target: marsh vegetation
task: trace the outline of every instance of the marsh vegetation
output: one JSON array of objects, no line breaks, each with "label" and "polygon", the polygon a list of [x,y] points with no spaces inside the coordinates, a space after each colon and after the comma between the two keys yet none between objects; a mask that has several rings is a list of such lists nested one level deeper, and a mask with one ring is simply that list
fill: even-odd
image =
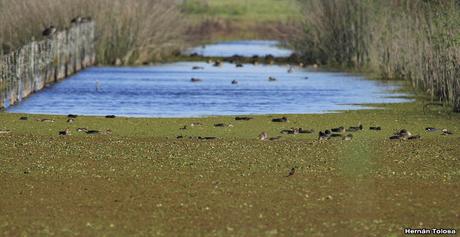
[{"label": "marsh vegetation", "polygon": [[183,42],[183,32],[185,28],[185,23],[177,6],[173,1],[165,0],[133,0],[129,1],[119,0],[99,0],[95,1],[87,0],[0,0],[0,51],[7,52],[17,48],[31,41],[32,38],[40,38],[43,30],[51,25],[61,29],[69,26],[72,18],[79,16],[90,16],[96,21],[97,31],[97,61],[101,64],[113,64],[117,58],[123,64],[141,64],[145,62],[158,61],[167,56],[182,46]]},{"label": "marsh vegetation", "polygon": [[302,51],[306,60],[329,65],[377,73],[380,78],[389,79],[397,78],[409,80],[414,87],[430,95],[432,100],[444,102],[454,106],[455,111],[460,111],[460,5],[458,1],[451,0],[441,1],[423,1],[397,0],[390,1],[362,0],[332,0],[328,1],[312,0],[303,0],[305,25],[303,36],[295,39],[297,48]]}]

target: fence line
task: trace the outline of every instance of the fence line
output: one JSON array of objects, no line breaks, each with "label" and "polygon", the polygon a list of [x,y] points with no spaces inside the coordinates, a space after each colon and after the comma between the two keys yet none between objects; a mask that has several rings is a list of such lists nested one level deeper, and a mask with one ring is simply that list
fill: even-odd
[{"label": "fence line", "polygon": [[34,41],[6,55],[0,55],[0,109],[6,108],[19,102],[24,98],[35,92],[40,90],[49,85],[65,78],[89,66],[94,65],[96,60],[95,35],[95,23],[91,21],[75,24],[67,30],[58,32],[41,41]]}]

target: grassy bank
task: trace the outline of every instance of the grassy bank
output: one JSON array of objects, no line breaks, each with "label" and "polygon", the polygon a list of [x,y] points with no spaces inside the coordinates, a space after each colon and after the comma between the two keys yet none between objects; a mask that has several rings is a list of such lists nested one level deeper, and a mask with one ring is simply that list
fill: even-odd
[{"label": "grassy bank", "polygon": [[47,27],[53,25],[59,29],[63,29],[69,26],[72,19],[78,16],[90,16],[96,21],[97,29],[97,61],[101,64],[112,64],[117,60],[124,64],[141,64],[145,62],[158,61],[167,56],[174,50],[183,46],[183,33],[187,25],[177,6],[173,1],[165,0],[100,0],[96,1],[82,0],[14,0],[0,0],[0,53],[13,50],[29,42],[33,38],[37,39],[42,38],[41,33]]},{"label": "grassy bank", "polygon": [[[78,117],[73,125],[66,123],[67,118],[56,116],[28,115],[29,121],[18,120],[21,115],[0,113],[0,130],[11,129],[11,134],[0,134],[0,173],[2,194],[0,200],[0,234],[5,236],[24,235],[147,235],[156,236],[187,235],[222,236],[403,236],[402,227],[443,227],[458,228],[459,190],[460,116],[422,110],[419,103],[386,106],[382,109],[321,115],[288,115],[289,123],[271,123],[272,116],[258,116],[250,121],[236,121],[229,117],[174,119],[154,119]],[[295,127],[311,128],[317,131],[333,127],[357,125],[360,121],[364,124],[365,130],[355,133],[352,142],[335,139],[319,143],[316,134],[285,135],[278,141],[260,141],[256,138],[261,131],[267,131],[271,137],[281,135],[280,130]],[[411,141],[391,141],[387,138],[402,127],[421,135],[422,139]],[[113,134],[92,136],[76,132],[81,127],[105,131],[110,128]],[[441,136],[440,132],[426,133],[424,127],[447,128],[455,133],[451,136]],[[177,135],[190,136],[217,136],[218,140],[176,139]],[[60,137],[57,132],[67,127],[73,131],[71,136]],[[234,127],[214,128],[214,123],[231,123]],[[35,121],[43,118],[55,119],[54,124]],[[368,126],[382,126],[382,131],[369,131]],[[294,166],[298,168],[293,176],[285,177]],[[201,122],[202,126],[190,127],[193,122]],[[189,125],[187,130],[180,130],[185,125]]]},{"label": "grassy bank", "polygon": [[299,20],[301,19],[298,2],[295,0],[225,0],[218,1],[197,0],[186,0],[181,7],[183,12],[191,18],[192,25],[189,31],[190,38],[200,41],[230,40],[235,39],[286,39],[297,29]]},{"label": "grassy bank", "polygon": [[458,1],[451,0],[443,1],[413,1],[407,0],[381,1],[369,0],[365,1],[351,0],[342,1],[338,0],[325,1],[315,0],[303,0],[305,25],[303,37],[297,38],[297,48],[305,53],[306,60],[341,67],[353,68],[358,70],[376,72],[384,79],[401,78],[409,80],[414,87],[431,96],[433,100],[441,101],[452,105],[456,111],[460,111],[460,28],[458,24],[460,20],[460,6]]}]

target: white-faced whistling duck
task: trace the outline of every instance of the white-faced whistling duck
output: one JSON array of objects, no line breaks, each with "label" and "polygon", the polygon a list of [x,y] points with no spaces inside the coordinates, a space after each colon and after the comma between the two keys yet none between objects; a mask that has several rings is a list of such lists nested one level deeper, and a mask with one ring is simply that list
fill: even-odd
[{"label": "white-faced whistling duck", "polygon": [[287,134],[296,135],[300,133],[298,128],[293,128],[286,130],[282,130],[281,133],[283,134]]},{"label": "white-faced whistling duck", "polygon": [[254,119],[251,117],[235,117],[235,120],[240,121],[248,121]]},{"label": "white-faced whistling duck", "polygon": [[266,132],[262,132],[260,135],[259,133],[259,137],[258,135],[259,140],[264,141],[268,139],[268,134]]},{"label": "white-faced whistling duck", "polygon": [[434,132],[438,130],[437,128],[432,127],[429,127],[425,128],[425,131],[428,132]]},{"label": "white-faced whistling duck", "polygon": [[449,135],[453,135],[453,132],[450,131],[446,129],[443,129],[442,131],[442,135],[446,136]]},{"label": "white-faced whistling duck", "polygon": [[294,175],[296,170],[294,166],[290,171],[288,175],[285,177],[289,177]]},{"label": "white-faced whistling duck", "polygon": [[299,133],[304,134],[309,134],[314,132],[314,130],[312,129],[307,129],[299,128]]},{"label": "white-faced whistling duck", "polygon": [[349,134],[345,136],[344,135],[343,140],[347,141],[351,141],[353,139],[353,135],[351,134]]},{"label": "white-faced whistling duck", "polygon": [[62,136],[66,136],[71,135],[71,132],[69,128],[67,128],[63,131],[59,131],[59,135]]},{"label": "white-faced whistling duck", "polygon": [[71,20],[72,25],[73,24],[78,24],[82,22],[82,17],[78,16],[74,18]]},{"label": "white-faced whistling duck", "polygon": [[284,116],[281,118],[276,118],[272,119],[272,122],[288,122],[288,118]]},{"label": "white-faced whistling duck", "polygon": [[91,135],[96,135],[100,133],[100,131],[96,130],[90,130],[86,131],[86,134]]},{"label": "white-faced whistling duck", "polygon": [[223,65],[221,61],[215,61],[213,66],[215,67],[219,67]]},{"label": "white-faced whistling duck", "polygon": [[363,130],[363,125],[361,124],[358,125],[360,126],[354,127],[355,126],[350,127],[344,131],[348,132],[357,132]]},{"label": "white-faced whistling duck", "polygon": [[43,31],[42,34],[43,36],[47,37],[51,36],[57,32],[57,31],[56,27],[55,27],[51,25],[52,26],[50,26]]},{"label": "white-faced whistling duck", "polygon": [[331,131],[337,133],[343,133],[345,130],[346,129],[342,126],[337,128],[332,128]]},{"label": "white-faced whistling duck", "polygon": [[330,135],[325,133],[325,132],[320,131],[318,135],[318,139],[319,141],[328,140],[330,137]]}]

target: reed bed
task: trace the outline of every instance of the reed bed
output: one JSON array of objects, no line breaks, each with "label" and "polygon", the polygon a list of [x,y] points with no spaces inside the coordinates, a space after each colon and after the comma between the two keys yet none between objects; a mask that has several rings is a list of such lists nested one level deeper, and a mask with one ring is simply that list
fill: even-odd
[{"label": "reed bed", "polygon": [[304,53],[306,60],[318,63],[352,68],[364,71],[376,72],[385,79],[402,78],[409,80],[415,88],[422,90],[431,96],[432,100],[436,100],[453,106],[455,111],[460,112],[460,2],[455,0],[435,1],[422,1],[400,0],[383,1],[371,0],[302,0],[304,7],[304,33],[293,44]]},{"label": "reed bed", "polygon": [[77,16],[90,16],[96,21],[97,29],[97,59],[99,64],[109,64],[117,62],[124,64],[140,64],[159,59],[182,45],[181,39],[185,28],[185,22],[175,2],[168,0],[100,0],[94,1],[86,0],[0,0],[0,48],[4,53],[30,42],[32,38],[41,38],[41,32],[46,26],[53,25],[61,29],[68,27],[71,19]]}]

